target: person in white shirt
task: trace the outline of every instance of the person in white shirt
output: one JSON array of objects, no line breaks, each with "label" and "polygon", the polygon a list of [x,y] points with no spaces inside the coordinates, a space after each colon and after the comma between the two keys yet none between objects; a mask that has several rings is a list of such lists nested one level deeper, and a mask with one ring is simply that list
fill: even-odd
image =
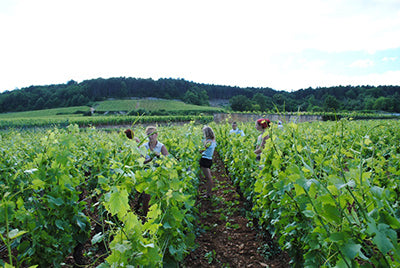
[{"label": "person in white shirt", "polygon": [[150,142],[146,142],[143,146],[149,151],[150,151],[150,155],[146,155],[144,163],[146,164],[147,163],[151,161],[154,157],[159,157],[161,153],[163,156],[167,156],[169,154],[167,149],[166,149],[165,145],[158,141],[158,135],[157,128],[154,126],[148,126],[145,131],[147,136]]},{"label": "person in white shirt", "polygon": [[230,130],[230,134],[238,134],[238,135],[240,134],[241,136],[245,136],[245,135],[243,131],[237,128],[237,124],[238,123],[234,122],[232,124],[232,129]]},{"label": "person in white shirt", "polygon": [[215,148],[217,145],[215,138],[215,135],[211,127],[207,126],[204,126],[202,130],[203,132],[204,138],[203,142],[204,144],[204,148],[200,150],[200,151],[202,155],[199,162],[201,170],[202,170],[205,177],[207,181],[206,182],[206,198],[210,198],[212,194],[212,189],[214,184],[212,178],[211,172],[210,169],[213,163],[212,161]]},{"label": "person in white shirt", "polygon": [[[148,153],[145,157],[144,165],[152,161],[154,157],[160,157],[161,153],[164,157],[165,156],[169,155],[168,151],[165,146],[165,145],[158,141],[158,135],[157,128],[154,126],[148,126],[145,131],[147,137],[148,137],[149,141],[142,145],[147,149]],[[143,213],[146,218],[147,213],[148,213],[151,196],[143,191],[140,195],[139,200],[138,202],[143,204],[142,205]]]}]

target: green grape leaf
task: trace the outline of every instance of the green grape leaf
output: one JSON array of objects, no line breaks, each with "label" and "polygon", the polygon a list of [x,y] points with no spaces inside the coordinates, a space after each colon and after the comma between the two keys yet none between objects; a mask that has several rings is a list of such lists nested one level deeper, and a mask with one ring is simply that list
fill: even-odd
[{"label": "green grape leaf", "polygon": [[43,181],[39,179],[35,179],[32,181],[33,189],[37,190],[42,188],[44,187],[46,183]]},{"label": "green grape leaf", "polygon": [[120,187],[113,187],[112,191],[110,195],[110,199],[107,205],[107,206],[109,210],[112,215],[118,214],[118,215],[121,219],[128,211],[130,207],[129,208],[128,199],[128,192],[124,189],[120,189]]},{"label": "green grape leaf", "polygon": [[393,236],[391,237],[396,236],[395,231],[391,229],[388,225],[384,224],[378,224],[378,231],[373,239],[373,241],[382,252],[384,254],[388,253],[388,252],[394,248],[393,244],[389,238],[387,237]]},{"label": "green grape leaf", "polygon": [[52,204],[58,207],[64,204],[64,201],[60,198],[55,198],[49,195],[47,195],[47,198],[50,204]]},{"label": "green grape leaf", "polygon": [[329,204],[324,204],[323,207],[323,211],[322,216],[323,216],[328,219],[333,221],[337,224],[340,224],[342,219],[341,218],[340,212],[336,206]]},{"label": "green grape leaf", "polygon": [[344,255],[350,259],[354,259],[361,251],[360,251],[362,247],[360,244],[357,244],[350,240],[344,245],[342,251]]}]

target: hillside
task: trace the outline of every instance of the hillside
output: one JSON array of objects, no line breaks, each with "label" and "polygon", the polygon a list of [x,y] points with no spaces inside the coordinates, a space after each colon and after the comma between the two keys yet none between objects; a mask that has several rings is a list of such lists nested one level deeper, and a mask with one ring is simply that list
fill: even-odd
[{"label": "hillside", "polygon": [[41,86],[31,86],[26,88],[0,93],[0,113],[9,112],[37,110],[76,106],[91,106],[96,102],[102,101],[112,98],[118,99],[149,98],[177,99],[189,104],[208,106],[217,99],[225,103],[229,102],[232,109],[238,111],[269,111],[278,109],[282,111],[312,111],[316,112],[323,111],[373,111],[400,112],[400,86],[340,86],[325,88],[308,88],[291,92],[279,91],[269,88],[243,88],[228,86],[196,83],[180,79],[162,79],[158,80],[120,77],[106,79],[100,78],[82,81],[80,84],[72,80],[65,84]]},{"label": "hillside", "polygon": [[[159,114],[164,112],[170,114],[187,114],[191,113],[195,114],[204,113],[211,113],[221,111],[223,109],[214,107],[193,105],[174,100],[152,99],[133,99],[131,100],[111,100],[96,102],[92,104],[95,109],[94,115],[99,114],[116,114],[114,113],[123,114],[132,113],[133,115],[142,114],[148,115],[155,114]],[[83,114],[88,115],[90,114],[90,106],[74,106],[72,107],[57,108],[49,109],[17,112],[1,113],[0,119],[39,118],[74,117],[81,117]]]},{"label": "hillside", "polygon": [[135,122],[140,123],[149,123],[153,122],[162,123],[182,122],[195,120],[204,123],[208,122],[213,119],[212,113],[219,112],[223,109],[213,107],[193,105],[174,100],[148,99],[134,99],[130,100],[111,100],[96,102],[92,105],[95,109],[92,115],[90,106],[79,106],[29,111],[18,112],[0,113],[0,129],[19,128],[31,127],[66,126],[70,124],[76,124],[80,126],[121,125],[129,125]]},{"label": "hillside", "polygon": [[186,114],[191,113],[210,112],[210,113],[223,110],[220,108],[188,104],[181,101],[173,100],[148,98],[144,99],[135,99],[113,100],[103,101],[95,103],[93,106],[97,112],[103,112],[107,111],[112,112],[116,112],[120,111],[129,112],[133,114],[141,113],[150,114],[159,114],[164,112],[170,114],[175,114],[182,113]]}]

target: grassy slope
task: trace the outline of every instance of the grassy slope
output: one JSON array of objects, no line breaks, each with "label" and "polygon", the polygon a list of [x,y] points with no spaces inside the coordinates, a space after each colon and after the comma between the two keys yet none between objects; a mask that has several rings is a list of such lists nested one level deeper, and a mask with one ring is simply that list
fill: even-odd
[{"label": "grassy slope", "polygon": [[214,107],[202,106],[187,104],[183,102],[179,101],[171,100],[159,100],[141,99],[139,100],[111,100],[107,101],[99,102],[95,106],[96,110],[103,111],[129,111],[133,110],[144,109],[150,111],[164,110],[168,111],[187,110],[199,110],[203,111],[208,110],[218,110]]},{"label": "grassy slope", "polygon": [[0,119],[26,118],[52,117],[56,116],[57,117],[64,116],[68,114],[70,116],[81,116],[81,114],[73,114],[77,111],[90,111],[90,108],[87,106],[74,106],[76,107],[72,107],[58,108],[41,110],[29,111],[20,112],[6,113],[0,113]]},{"label": "grassy slope", "polygon": [[[218,109],[214,107],[191,105],[179,101],[169,100],[150,100],[145,99],[141,100],[111,100],[98,102],[95,106],[96,110],[101,111],[128,111],[140,109],[144,109],[149,111],[164,110],[168,111],[185,110],[213,111]],[[72,107],[50,109],[33,111],[6,113],[0,114],[0,119],[33,118],[40,118],[79,117],[83,114],[73,114],[77,111],[88,111],[91,109],[87,106],[78,106]]]}]

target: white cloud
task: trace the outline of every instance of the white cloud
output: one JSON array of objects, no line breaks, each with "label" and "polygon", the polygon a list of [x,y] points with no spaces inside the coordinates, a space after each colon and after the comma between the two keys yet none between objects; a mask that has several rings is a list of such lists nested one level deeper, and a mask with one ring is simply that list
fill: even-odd
[{"label": "white cloud", "polygon": [[374,66],[374,62],[372,60],[368,59],[363,59],[365,60],[359,60],[355,61],[349,65],[349,67],[356,68],[366,68]]},{"label": "white cloud", "polygon": [[398,57],[385,57],[381,59],[383,60],[381,61],[385,62],[390,61],[388,62],[392,61],[396,61]]}]

